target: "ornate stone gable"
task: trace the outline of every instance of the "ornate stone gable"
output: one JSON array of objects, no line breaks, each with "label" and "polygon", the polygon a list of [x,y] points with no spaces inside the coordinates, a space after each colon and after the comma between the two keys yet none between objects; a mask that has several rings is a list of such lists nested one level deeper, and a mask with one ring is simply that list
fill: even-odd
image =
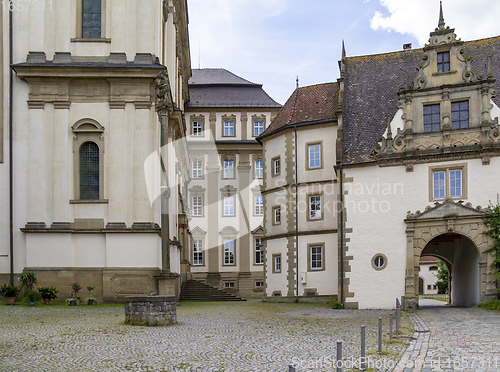
[{"label": "ornate stone gable", "polygon": [[496,157],[500,151],[500,128],[497,118],[491,118],[492,99],[497,93],[494,87],[495,81],[491,66],[491,56],[488,56],[487,74],[478,74],[474,66],[474,55],[467,55],[462,41],[455,36],[454,29],[445,26],[441,8],[439,24],[435,31],[430,33],[429,43],[423,49],[424,53],[417,67],[417,73],[412,83],[407,86],[401,83],[399,89],[397,107],[403,111],[402,117],[404,124],[403,129],[398,128],[394,137],[389,123],[386,136],[380,137],[378,145],[372,153],[381,161],[381,165],[398,165],[404,157],[404,163],[411,162],[415,163],[449,159]]},{"label": "ornate stone gable", "polygon": [[414,213],[408,211],[406,218],[407,221],[414,221],[428,219],[446,219],[460,217],[482,217],[490,212],[489,208],[482,208],[480,205],[474,208],[471,203],[455,202],[451,200],[446,200],[442,203],[436,202],[433,207],[427,206],[423,212],[417,211]]}]

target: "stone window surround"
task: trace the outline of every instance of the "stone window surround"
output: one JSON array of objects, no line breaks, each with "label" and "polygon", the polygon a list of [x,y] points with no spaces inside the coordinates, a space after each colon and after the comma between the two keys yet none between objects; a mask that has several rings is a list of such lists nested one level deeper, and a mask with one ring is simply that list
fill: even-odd
[{"label": "stone window surround", "polygon": [[[468,102],[468,106],[467,110],[468,116],[468,123],[467,127],[461,128],[459,129],[462,129],[470,127],[470,99],[452,99],[454,100],[450,100],[451,105],[454,103]],[[453,111],[451,107],[451,117],[450,122],[453,129],[453,124],[452,115]]]},{"label": "stone window surround", "polygon": [[[325,271],[325,242],[320,242],[322,243],[308,243],[307,246],[307,254],[308,272],[314,272]],[[322,252],[321,250],[322,256],[322,267],[321,269],[315,268],[313,269],[311,265],[312,260],[312,256],[311,247],[318,247],[318,246],[322,247]]]},{"label": "stone window surround", "polygon": [[201,216],[194,216],[192,213],[191,216],[192,217],[196,218],[205,217],[205,193],[206,189],[201,186],[197,185],[196,185],[189,189],[188,188],[189,194],[189,200],[191,207],[192,212],[193,210],[193,197],[202,197],[202,212]]},{"label": "stone window surround", "polygon": [[[279,205],[277,205],[272,207],[272,225],[275,226],[281,225],[281,206]],[[276,223],[276,219],[275,210],[279,210],[280,218],[278,223]]]},{"label": "stone window surround", "polygon": [[76,28],[75,32],[76,38],[71,39],[71,42],[110,42],[111,40],[106,38],[106,0],[101,0],[101,39],[97,38],[93,39],[82,38],[82,30],[83,24],[82,26],[83,10],[83,0],[76,0]]},{"label": "stone window surround", "polygon": [[[236,155],[232,154],[222,154],[221,157],[221,179],[224,180],[236,179],[236,168],[237,160]],[[224,161],[233,161],[233,177],[230,177],[226,178],[224,172]]]},{"label": "stone window surround", "polygon": [[[253,253],[254,251],[253,258],[253,265],[256,266],[262,266],[264,263],[264,248],[262,244],[261,250],[262,254],[262,261],[261,263],[257,263],[256,260],[256,252],[257,250],[256,239],[262,239],[263,237],[263,235],[259,235],[254,235],[253,238],[253,246],[254,248]],[[263,240],[262,243],[263,244]]]},{"label": "stone window surround", "polygon": [[[235,137],[237,136],[236,115],[232,114],[233,115],[222,115],[221,120],[221,136],[226,138],[229,137]],[[225,135],[224,132],[224,123],[226,122],[233,122],[233,135]]]},{"label": "stone window surround", "polygon": [[[377,271],[380,271],[386,268],[388,264],[388,262],[387,258],[384,254],[380,253],[377,253],[372,257],[371,262],[372,268]],[[375,259],[379,257],[381,257],[384,259],[384,263],[382,267],[377,267],[375,264]]]},{"label": "stone window surround", "polygon": [[[234,187],[230,185],[227,185],[220,189],[221,193],[221,213],[222,217],[236,217],[237,215],[237,207],[236,198],[237,188]],[[233,214],[231,215],[225,215],[224,212],[224,198],[226,197],[232,197],[233,199]]]},{"label": "stone window surround", "polygon": [[253,138],[258,137],[256,136],[255,135],[255,122],[262,122],[263,124],[263,131],[265,131],[267,126],[266,123],[266,117],[265,115],[261,115],[254,114],[251,118],[252,125],[251,128],[251,133]]},{"label": "stone window surround", "polygon": [[[311,221],[311,222],[324,220],[325,211],[324,210],[324,194],[321,190],[321,192],[314,192],[308,193],[306,194],[307,206],[307,215],[306,217],[307,221]],[[311,207],[310,198],[310,197],[314,196],[321,196],[320,200],[321,216],[320,218],[315,218],[311,219],[310,216],[310,205]]]},{"label": "stone window surround", "polygon": [[[439,200],[439,201],[443,201],[448,198],[455,200],[463,200],[468,198],[468,190],[467,183],[468,185],[467,170],[467,163],[461,163],[459,164],[453,164],[429,167],[429,201],[431,202]],[[458,170],[460,169],[462,170],[462,195],[459,197],[449,197],[449,170]],[[446,194],[445,198],[435,199],[434,200],[433,173],[438,171],[445,171],[445,184]]]},{"label": "stone window surround", "polygon": [[[200,267],[204,267],[205,265],[204,243],[204,239],[201,237],[192,237],[191,240],[191,256],[193,260],[192,262],[193,262],[192,266]],[[195,264],[194,261],[194,241],[197,240],[201,241],[201,264]]]},{"label": "stone window surround", "polygon": [[[281,172],[281,165],[280,156],[276,156],[271,159],[271,176],[274,177],[279,176]],[[278,161],[279,163],[279,170],[276,174],[275,171],[275,161]]]},{"label": "stone window surround", "polygon": [[[196,138],[204,137],[205,135],[205,127],[206,129],[205,122],[205,116],[203,115],[191,115],[189,120],[190,122],[190,135]],[[202,124],[202,134],[198,136],[193,134],[193,122],[201,122]]]},{"label": "stone window surround", "polygon": [[[105,149],[104,134],[104,127],[95,120],[87,118],[78,121],[72,126],[73,136],[73,148],[74,190],[74,199],[69,202],[81,204],[89,203],[89,204],[98,202],[101,203],[107,203],[108,201],[103,198],[104,192],[104,153]],[[98,146],[99,150],[99,200],[80,200],[80,158],[79,156],[80,148],[85,142],[93,142]]]},{"label": "stone window surround", "polygon": [[[316,170],[325,168],[324,167],[323,146],[323,142],[321,139],[320,141],[316,141],[308,142],[305,145],[306,157],[305,155],[306,161],[306,171]],[[309,163],[310,165],[309,152],[309,146],[313,146],[311,145],[320,145],[320,166],[318,167],[310,168]]]},{"label": "stone window surround", "polygon": [[[282,266],[281,253],[277,253],[279,254],[272,254],[272,273],[281,273],[282,271]],[[279,270],[280,271],[276,270],[276,258],[278,258],[279,256],[279,260],[280,266]]]},{"label": "stone window surround", "polygon": [[202,180],[205,178],[204,165],[204,160],[203,156],[192,156],[190,160],[191,160],[191,167],[193,168],[193,162],[196,161],[201,161],[201,177],[196,178],[194,177],[193,176],[193,170],[192,168],[191,171],[191,178],[194,180]]},{"label": "stone window surround", "polygon": [[[253,179],[263,179],[264,173],[264,160],[262,156],[263,155],[253,155],[252,158],[253,175]],[[261,161],[262,163],[262,177],[256,177],[256,161]]]},{"label": "stone window surround", "polygon": [[205,240],[206,232],[202,230],[198,227],[197,227],[191,231],[191,235],[190,240],[191,238],[190,250],[189,254],[190,253],[189,257],[194,257],[193,242],[193,240],[202,240],[202,264],[200,265],[194,265],[193,263],[193,266],[200,267],[205,267],[206,260],[205,249]]}]

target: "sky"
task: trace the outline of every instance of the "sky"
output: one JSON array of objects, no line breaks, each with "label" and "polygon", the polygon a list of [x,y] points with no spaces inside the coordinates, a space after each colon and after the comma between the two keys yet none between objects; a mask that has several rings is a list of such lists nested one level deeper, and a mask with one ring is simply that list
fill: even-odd
[{"label": "sky", "polygon": [[[439,16],[439,0],[433,0],[217,0],[188,0],[189,28],[192,68],[224,68],[252,82],[262,84],[265,91],[277,102],[284,104],[295,88],[297,75],[300,87],[334,81],[339,77],[338,61],[341,57],[343,39],[347,56],[367,55],[402,50],[403,44],[411,43],[413,48],[423,47],[428,41],[429,33],[437,27]],[[500,0],[443,0],[443,11],[446,25],[454,28],[458,38],[465,40],[473,40],[500,35]]]}]

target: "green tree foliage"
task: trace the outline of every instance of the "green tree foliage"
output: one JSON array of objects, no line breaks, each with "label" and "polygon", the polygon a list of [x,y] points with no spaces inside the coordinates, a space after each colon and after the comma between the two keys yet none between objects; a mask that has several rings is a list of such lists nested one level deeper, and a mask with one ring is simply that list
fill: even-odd
[{"label": "green tree foliage", "polygon": [[441,260],[439,260],[437,264],[438,270],[436,275],[438,280],[436,284],[438,288],[438,294],[445,294],[448,289],[448,287],[449,275],[447,266],[445,262]]},{"label": "green tree foliage", "polygon": [[490,229],[483,233],[493,238],[493,243],[488,250],[484,252],[489,253],[493,256],[493,261],[491,266],[496,272],[497,284],[500,277],[500,197],[497,193],[497,201],[495,206],[490,201],[490,213],[485,217],[483,221],[485,225]]}]

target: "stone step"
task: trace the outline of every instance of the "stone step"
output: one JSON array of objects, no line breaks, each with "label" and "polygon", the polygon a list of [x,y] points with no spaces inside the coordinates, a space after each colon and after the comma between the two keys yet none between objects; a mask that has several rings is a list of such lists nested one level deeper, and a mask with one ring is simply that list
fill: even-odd
[{"label": "stone step", "polygon": [[193,280],[188,280],[182,290],[180,296],[179,301],[244,301],[246,300],[227,292],[222,291],[199,281]]}]

